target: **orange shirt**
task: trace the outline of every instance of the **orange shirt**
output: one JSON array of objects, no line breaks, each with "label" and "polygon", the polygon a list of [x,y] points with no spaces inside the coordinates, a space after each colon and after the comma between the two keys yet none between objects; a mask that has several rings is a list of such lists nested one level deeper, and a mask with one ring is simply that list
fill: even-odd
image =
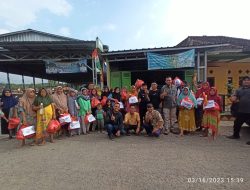
[{"label": "orange shirt", "polygon": [[139,113],[135,112],[133,113],[135,114],[131,114],[129,111],[127,114],[126,112],[124,123],[128,125],[140,125],[140,118]]}]

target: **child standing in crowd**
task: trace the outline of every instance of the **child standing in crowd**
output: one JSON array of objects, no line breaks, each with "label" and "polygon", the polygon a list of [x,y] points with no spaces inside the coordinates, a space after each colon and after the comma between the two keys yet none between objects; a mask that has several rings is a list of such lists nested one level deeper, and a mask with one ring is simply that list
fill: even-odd
[{"label": "child standing in crowd", "polygon": [[99,130],[102,134],[104,127],[104,119],[105,113],[103,109],[102,110],[102,106],[100,102],[97,106],[97,109],[95,113],[97,125],[97,130]]},{"label": "child standing in crowd", "polygon": [[203,116],[203,117],[204,135],[202,136],[207,137],[208,135],[208,129],[211,129],[212,133],[213,140],[218,133],[218,131],[220,120],[220,113],[222,105],[222,102],[220,97],[217,92],[217,90],[215,87],[211,87],[209,93],[208,97],[208,101],[211,100],[212,100],[215,102],[218,107],[211,108],[209,109],[205,109]]},{"label": "child standing in crowd", "polygon": [[[188,87],[184,87],[182,91],[177,100],[177,103],[179,107],[179,115],[178,120],[180,131],[180,136],[183,136],[184,131],[186,131],[190,132],[195,131],[195,121],[194,108],[198,107],[197,106],[197,102],[194,96]],[[183,101],[187,101],[190,103],[188,108],[183,105],[182,102]]]},{"label": "child standing in crowd", "polygon": [[77,101],[77,102],[79,106],[80,107],[79,112],[78,114],[81,119],[81,125],[83,134],[85,134],[89,133],[89,127],[90,123],[86,123],[85,125],[85,117],[86,115],[91,113],[91,109],[90,98],[88,94],[88,90],[87,89],[83,87],[82,89],[81,87],[81,92],[82,94],[78,96]]}]

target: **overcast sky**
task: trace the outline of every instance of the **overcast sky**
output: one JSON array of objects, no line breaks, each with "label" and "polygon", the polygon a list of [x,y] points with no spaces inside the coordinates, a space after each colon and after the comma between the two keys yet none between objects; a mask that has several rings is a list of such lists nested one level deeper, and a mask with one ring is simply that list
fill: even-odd
[{"label": "overcast sky", "polygon": [[84,40],[95,40],[96,36],[100,38],[104,44],[108,44],[111,50],[174,46],[188,36],[195,35],[220,35],[244,38],[250,39],[250,27],[249,23],[250,13],[249,9],[250,5],[250,0],[0,0],[0,33],[10,32],[30,28],[46,32],[68,36]]}]

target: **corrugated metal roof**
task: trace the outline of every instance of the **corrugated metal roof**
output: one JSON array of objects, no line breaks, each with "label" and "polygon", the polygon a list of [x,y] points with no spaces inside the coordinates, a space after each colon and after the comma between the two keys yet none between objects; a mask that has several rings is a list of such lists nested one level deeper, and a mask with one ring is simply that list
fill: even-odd
[{"label": "corrugated metal roof", "polygon": [[234,47],[242,48],[244,52],[245,51],[250,51],[250,40],[248,39],[239,38],[223,36],[190,36],[188,37],[175,46],[176,47],[186,47],[199,46],[208,45],[225,44],[229,44]]},{"label": "corrugated metal roof", "polygon": [[14,32],[3,34],[0,35],[0,41],[3,42],[19,42],[36,41],[78,41],[78,39],[75,39],[57,35],[52,34],[44,32],[38,31],[32,29],[28,29],[26,30],[25,30]]}]

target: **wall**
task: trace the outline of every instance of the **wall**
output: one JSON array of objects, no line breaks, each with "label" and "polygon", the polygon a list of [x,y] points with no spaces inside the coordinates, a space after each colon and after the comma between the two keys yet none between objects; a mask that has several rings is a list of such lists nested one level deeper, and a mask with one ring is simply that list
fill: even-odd
[{"label": "wall", "polygon": [[[238,63],[240,62],[234,63],[220,63],[222,62],[215,64],[213,62],[213,65],[217,65],[219,67],[211,67],[208,62],[207,77],[215,77],[215,86],[217,87],[219,94],[227,94],[227,89],[226,85],[228,80],[228,77],[232,77],[233,81],[233,85],[234,89],[237,89],[239,86],[239,78],[245,76],[250,75],[250,62],[246,63]],[[231,73],[229,72],[230,70],[231,72]],[[246,72],[249,71],[248,73]],[[212,70],[212,74],[211,72]],[[241,70],[241,74],[240,72]]]}]

